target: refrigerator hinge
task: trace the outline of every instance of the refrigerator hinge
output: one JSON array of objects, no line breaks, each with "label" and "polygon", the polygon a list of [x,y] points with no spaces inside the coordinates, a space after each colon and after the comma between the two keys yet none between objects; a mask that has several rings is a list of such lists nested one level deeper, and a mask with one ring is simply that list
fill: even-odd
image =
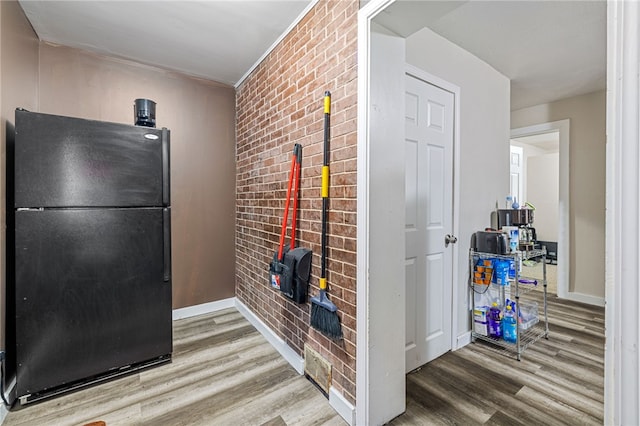
[{"label": "refrigerator hinge", "polygon": [[28,398],[32,395],[30,394],[26,394],[28,395],[24,395],[20,397],[19,396],[20,404],[23,405],[24,405],[28,403]]}]

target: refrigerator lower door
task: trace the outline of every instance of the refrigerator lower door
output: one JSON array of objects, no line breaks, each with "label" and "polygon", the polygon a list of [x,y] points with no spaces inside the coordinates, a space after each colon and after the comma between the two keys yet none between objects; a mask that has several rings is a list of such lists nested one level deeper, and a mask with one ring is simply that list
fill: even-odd
[{"label": "refrigerator lower door", "polygon": [[165,281],[164,219],[168,216],[162,208],[139,209],[71,209],[16,212],[16,283],[15,287],[16,335],[16,389],[18,398],[35,393],[41,393],[104,373],[116,372],[131,365],[169,355],[172,351],[171,281]]}]

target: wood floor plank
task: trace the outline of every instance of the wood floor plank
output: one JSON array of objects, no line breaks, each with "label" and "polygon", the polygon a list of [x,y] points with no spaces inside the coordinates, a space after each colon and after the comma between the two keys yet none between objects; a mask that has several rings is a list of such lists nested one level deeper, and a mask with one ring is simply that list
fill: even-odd
[{"label": "wood floor plank", "polygon": [[188,381],[180,379],[180,384],[172,387],[172,391],[155,395],[153,399],[143,405],[143,416],[151,417],[164,415],[167,408],[172,407],[172,411],[190,406],[207,398],[212,398],[217,395],[232,396],[233,391],[242,391],[245,382],[263,375],[269,379],[274,374],[291,374],[291,370],[284,369],[284,360],[276,354],[272,354],[266,359],[260,359],[260,362],[249,366],[241,363],[238,368],[226,368],[210,374],[199,375],[197,379]]},{"label": "wood floor plank", "polygon": [[577,351],[565,350],[560,350],[557,354],[555,358],[557,362],[571,364],[581,369],[593,372],[600,376],[601,376],[604,366],[603,358],[597,358],[588,353],[578,353]]},{"label": "wood floor plank", "polygon": [[548,417],[553,418],[559,422],[570,425],[589,425],[593,426],[602,424],[602,421],[591,416],[577,409],[566,404],[561,403],[549,397],[545,394],[534,390],[525,386],[518,392],[517,397],[525,402],[531,407],[535,407],[545,412]]},{"label": "wood floor plank", "polygon": [[281,416],[277,416],[277,417],[266,422],[261,425],[262,426],[287,426],[287,425],[284,421]]},{"label": "wood floor plank", "polygon": [[[212,386],[210,381],[197,383],[185,390],[186,394],[155,400],[142,406],[142,420],[139,425],[171,425],[180,423],[192,425],[204,424],[208,421],[224,423],[220,418],[231,411],[238,411],[236,418],[245,411],[252,400],[257,400],[259,395],[270,390],[276,383],[287,383],[287,379],[298,378],[295,371],[281,368],[279,364],[273,364],[264,369],[259,371],[260,380],[253,381],[245,377],[234,378],[234,386]],[[259,424],[273,417],[273,415],[265,417],[260,409],[256,416],[254,411],[251,420]]]},{"label": "wood floor plank", "polygon": [[429,389],[434,393],[441,396],[445,399],[456,401],[456,408],[467,416],[480,424],[484,423],[492,417],[496,410],[486,405],[480,404],[479,401],[472,392],[468,392],[468,398],[460,400],[455,400],[461,389],[450,381],[444,379],[443,374],[439,373],[439,369],[435,368],[430,373],[428,377],[418,374],[411,374],[407,376],[407,394],[414,393],[419,396],[423,389]]},{"label": "wood floor plank", "polygon": [[423,425],[440,426],[449,424],[433,414],[431,410],[416,402],[418,400],[414,398],[407,398],[407,405],[406,412],[402,415],[395,418],[388,424],[395,426],[404,426]]},{"label": "wood floor plank", "polygon": [[[335,417],[334,413],[329,413],[322,408],[327,401],[322,394],[315,389],[315,385],[306,380],[300,381],[295,376],[285,382],[272,384],[269,391],[261,394],[255,399],[252,409],[246,409],[246,404],[240,404],[219,417],[221,424],[231,423],[245,424],[251,422],[253,418],[260,418],[257,416],[271,416],[278,413],[287,425],[302,424],[309,424],[320,425],[330,423]],[[292,395],[302,395],[299,397],[292,397]]]},{"label": "wood floor plank", "polygon": [[461,378],[466,377],[476,382],[490,385],[493,382],[500,382],[502,392],[508,394],[515,395],[523,385],[512,375],[510,370],[506,371],[502,369],[487,367],[486,358],[479,362],[475,362],[463,356],[464,354],[453,352],[447,360],[443,360],[449,365],[451,369],[457,369]]},{"label": "wood floor plank", "polygon": [[552,340],[542,339],[531,347],[537,350],[544,347],[557,351],[558,354],[563,353],[567,354],[567,356],[573,356],[593,362],[596,365],[604,366],[604,347],[602,351],[595,350],[591,347],[586,347],[575,342],[568,341],[569,344],[565,344],[561,346],[558,343],[558,336],[554,334]]},{"label": "wood floor plank", "polygon": [[554,390],[558,387],[565,387],[571,390],[571,391],[576,397],[583,396],[594,402],[595,407],[602,407],[604,399],[603,390],[601,386],[590,384],[583,381],[578,378],[572,378],[567,376],[560,370],[549,370],[544,368],[535,374],[542,378],[549,388]]},{"label": "wood floor plank", "polygon": [[[561,381],[551,383],[545,377],[538,374],[522,374],[521,380],[525,387],[546,396],[549,401],[554,401],[558,403],[573,407],[578,411],[586,414],[601,421],[603,410],[602,402],[592,398],[588,395],[584,395],[580,390],[575,388],[576,385],[580,387],[580,384],[567,382],[565,378]],[[522,388],[517,394],[522,397]],[[598,397],[598,394],[592,396]]]},{"label": "wood floor plank", "polygon": [[527,426],[527,424],[521,421],[508,413],[503,412],[498,410],[486,423],[495,426]]},{"label": "wood floor plank", "polygon": [[431,417],[440,424],[451,425],[477,425],[481,424],[457,409],[457,405],[458,401],[452,401],[447,399],[428,388],[421,388],[409,387],[407,390],[407,397],[411,398],[428,411]]}]

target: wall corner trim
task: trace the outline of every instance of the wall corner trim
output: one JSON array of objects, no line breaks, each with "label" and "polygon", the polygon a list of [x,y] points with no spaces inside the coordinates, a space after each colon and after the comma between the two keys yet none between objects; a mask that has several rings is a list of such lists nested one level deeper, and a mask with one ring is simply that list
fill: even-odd
[{"label": "wall corner trim", "polygon": [[471,333],[472,332],[468,331],[457,336],[456,345],[454,349],[454,350],[458,350],[471,343]]},{"label": "wall corner trim", "polygon": [[330,387],[329,392],[329,402],[332,408],[351,426],[356,424],[355,418],[356,414],[355,407],[344,398],[343,395],[336,391],[334,387]]},{"label": "wall corner trim", "polygon": [[229,308],[235,307],[235,303],[236,297],[201,304],[173,310],[172,315],[172,319],[173,321],[177,320],[214,312]]},{"label": "wall corner trim", "polygon": [[300,375],[304,374],[304,359],[293,350],[283,339],[278,336],[258,317],[244,304],[235,297],[235,306],[238,310],[266,339]]},{"label": "wall corner trim", "polygon": [[295,27],[307,14],[318,2],[320,0],[312,0],[299,15],[290,25],[257,60],[234,85],[235,90],[239,88],[245,80],[276,47]]}]

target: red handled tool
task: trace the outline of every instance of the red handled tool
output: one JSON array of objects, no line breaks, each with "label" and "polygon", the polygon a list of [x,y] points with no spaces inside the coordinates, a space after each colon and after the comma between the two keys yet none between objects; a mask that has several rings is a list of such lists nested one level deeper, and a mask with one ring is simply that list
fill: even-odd
[{"label": "red handled tool", "polygon": [[[285,258],[286,252],[295,248],[295,238],[301,170],[302,146],[299,144],[295,144],[291,160],[291,164],[283,219],[279,242],[278,251],[274,254],[274,258],[270,265],[270,282],[273,287],[282,290],[288,294],[293,277],[293,272],[290,265],[285,264]],[[291,234],[289,248],[285,252],[285,240],[288,220],[288,216],[292,195],[293,193],[293,208],[291,226]]]}]

